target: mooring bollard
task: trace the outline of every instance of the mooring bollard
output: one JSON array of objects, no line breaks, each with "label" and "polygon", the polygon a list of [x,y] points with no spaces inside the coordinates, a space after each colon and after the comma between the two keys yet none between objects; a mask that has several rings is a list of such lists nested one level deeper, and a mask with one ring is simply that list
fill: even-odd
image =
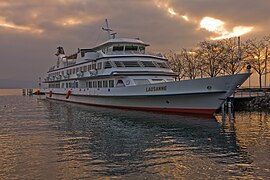
[{"label": "mooring bollard", "polygon": [[228,111],[229,119],[234,119],[234,111],[233,104],[230,100],[228,103]]},{"label": "mooring bollard", "polygon": [[225,107],[225,102],[224,102],[221,107],[222,119],[223,120],[225,120],[226,116]]}]

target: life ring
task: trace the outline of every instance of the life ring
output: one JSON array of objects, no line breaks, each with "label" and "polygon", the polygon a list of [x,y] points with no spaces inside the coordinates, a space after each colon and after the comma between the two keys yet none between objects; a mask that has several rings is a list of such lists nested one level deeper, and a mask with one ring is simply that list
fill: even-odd
[{"label": "life ring", "polygon": [[71,91],[69,90],[66,95],[66,99],[68,99],[71,94]]}]

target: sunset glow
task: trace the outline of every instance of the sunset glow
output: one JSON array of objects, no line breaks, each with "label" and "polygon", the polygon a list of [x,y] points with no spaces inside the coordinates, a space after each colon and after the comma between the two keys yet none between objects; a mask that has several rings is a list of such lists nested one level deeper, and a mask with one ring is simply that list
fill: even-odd
[{"label": "sunset glow", "polygon": [[9,6],[9,3],[7,2],[0,2],[0,7],[5,7]]},{"label": "sunset glow", "polygon": [[157,7],[163,9],[167,11],[171,17],[175,17],[186,21],[189,21],[189,17],[186,15],[179,12],[176,12],[172,6],[170,6],[169,1],[163,0],[155,0],[155,3]]},{"label": "sunset glow", "polygon": [[19,31],[25,31],[33,33],[42,33],[43,31],[44,30],[28,26],[17,25],[11,22],[7,22],[5,19],[5,18],[0,17],[0,27],[2,27],[12,29]]},{"label": "sunset glow", "polygon": [[225,26],[225,22],[221,21],[221,20],[210,17],[204,17],[200,22],[200,28],[204,29],[217,35],[216,37],[211,37],[212,40],[216,40],[228,38],[239,36],[243,35],[252,31],[254,27],[250,26],[235,26],[231,32],[227,30]]},{"label": "sunset glow", "polygon": [[225,29],[224,28],[224,22],[223,22],[220,20],[213,18],[209,17],[205,17],[201,20],[200,25],[200,27],[206,29],[207,31],[220,33],[224,33]]},{"label": "sunset glow", "polygon": [[70,18],[63,20],[61,23],[62,25],[67,26],[72,26],[82,24],[82,21],[74,18]]},{"label": "sunset glow", "polygon": [[168,12],[172,15],[174,16],[178,14],[171,8],[168,8]]},{"label": "sunset glow", "polygon": [[184,15],[180,16],[186,21],[190,21],[189,20],[188,16]]},{"label": "sunset glow", "polygon": [[199,24],[199,29],[204,29],[214,34],[214,36],[209,39],[216,40],[228,38],[229,38],[246,34],[252,31],[255,28],[252,26],[236,26],[231,30],[227,30],[225,22],[219,19],[218,19],[211,17],[204,17],[199,21],[195,18],[185,15],[183,14],[185,13],[177,12],[173,7],[168,0],[155,0],[155,3],[157,7],[162,9],[168,12],[171,17],[178,18],[180,19],[196,25]]}]

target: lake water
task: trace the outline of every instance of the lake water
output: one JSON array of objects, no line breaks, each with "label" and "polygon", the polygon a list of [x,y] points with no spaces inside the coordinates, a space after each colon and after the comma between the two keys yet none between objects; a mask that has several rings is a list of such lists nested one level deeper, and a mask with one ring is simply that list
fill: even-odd
[{"label": "lake water", "polygon": [[108,179],[112,178],[135,179],[254,179],[266,179],[270,177],[270,125],[268,113],[250,112],[237,112],[234,120],[221,120],[221,115],[211,118],[186,116],[148,112],[132,111],[76,105],[42,100],[38,100],[34,97],[21,96],[9,94],[0,95],[0,179]]}]

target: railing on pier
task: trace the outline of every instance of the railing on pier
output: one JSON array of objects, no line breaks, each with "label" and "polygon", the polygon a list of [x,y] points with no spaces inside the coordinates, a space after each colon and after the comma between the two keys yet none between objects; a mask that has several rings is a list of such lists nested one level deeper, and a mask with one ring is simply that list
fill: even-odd
[{"label": "railing on pier", "polygon": [[270,88],[268,87],[244,87],[237,89],[234,95],[235,98],[248,98],[259,97],[263,96],[270,95]]}]

